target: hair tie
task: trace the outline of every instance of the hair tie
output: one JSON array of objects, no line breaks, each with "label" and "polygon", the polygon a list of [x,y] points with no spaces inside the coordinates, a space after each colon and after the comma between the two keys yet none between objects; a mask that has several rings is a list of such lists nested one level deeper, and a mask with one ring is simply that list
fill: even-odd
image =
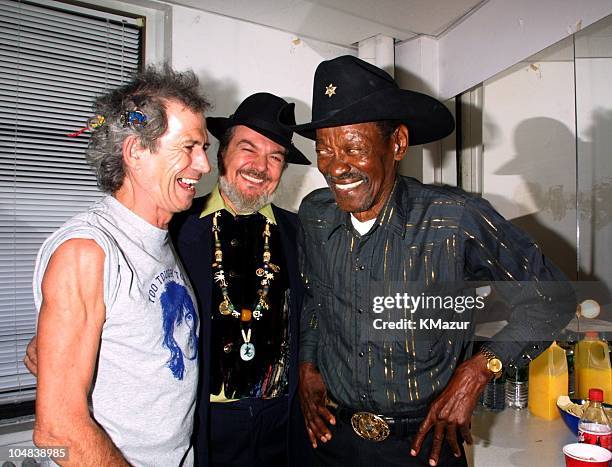
[{"label": "hair tie", "polygon": [[85,127],[73,133],[67,134],[68,137],[77,137],[83,133],[88,130],[94,131],[104,125],[107,119],[102,115],[96,115],[96,116],[89,118]]},{"label": "hair tie", "polygon": [[125,127],[130,127],[134,128],[139,127],[144,127],[147,125],[148,119],[146,115],[142,111],[138,110],[134,110],[132,111],[125,111],[121,114],[120,119],[120,123]]}]

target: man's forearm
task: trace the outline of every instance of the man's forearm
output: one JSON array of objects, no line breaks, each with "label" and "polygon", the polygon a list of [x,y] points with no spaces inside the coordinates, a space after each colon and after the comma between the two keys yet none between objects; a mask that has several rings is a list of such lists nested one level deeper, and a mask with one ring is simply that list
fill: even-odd
[{"label": "man's forearm", "polygon": [[109,465],[121,467],[129,466],[129,464],[107,434],[91,419],[84,422],[67,421],[65,431],[60,428],[51,428],[42,423],[37,422],[34,429],[34,443],[39,447],[51,447],[60,446],[68,448],[66,459],[53,459],[57,464],[68,467],[72,466],[95,467],[103,465]]},{"label": "man's forearm", "polygon": [[466,202],[460,223],[465,262],[464,275],[472,279],[489,281],[512,311],[507,326],[494,336],[487,347],[505,363],[521,354],[530,343],[552,341],[574,316],[576,307],[574,291],[563,273],[544,257],[541,250],[527,234],[505,219],[484,199],[470,198]]},{"label": "man's forearm", "polygon": [[[517,358],[526,348],[530,344],[553,341],[574,316],[576,308],[576,297],[574,291],[569,282],[562,281],[556,282],[549,282],[515,284],[497,283],[496,288],[507,301],[513,309],[508,325],[497,334],[486,346],[505,363],[512,359]],[[517,294],[516,288],[523,290]],[[545,349],[541,348],[538,354]],[[532,354],[532,358],[538,355]]]}]

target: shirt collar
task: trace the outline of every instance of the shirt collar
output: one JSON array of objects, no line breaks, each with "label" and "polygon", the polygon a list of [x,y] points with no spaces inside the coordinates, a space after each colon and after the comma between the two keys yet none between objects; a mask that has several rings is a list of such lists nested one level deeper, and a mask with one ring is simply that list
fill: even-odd
[{"label": "shirt collar", "polygon": [[[230,207],[226,205],[225,201],[221,195],[218,182],[211,192],[203,207],[200,217],[200,219],[220,210],[226,210],[235,218],[236,214]],[[261,214],[273,224],[276,225],[276,221],[272,207],[270,202],[257,211]]]},{"label": "shirt collar", "polygon": [[[403,182],[401,176],[397,175],[392,191],[388,200],[379,214],[374,228],[381,227],[388,228],[397,234],[403,237],[405,235],[407,218],[406,209],[408,208],[407,203],[407,187]],[[353,228],[350,219],[350,214],[337,208],[335,211],[334,216],[330,221],[330,227],[328,240],[336,230],[343,225],[349,230]]]}]

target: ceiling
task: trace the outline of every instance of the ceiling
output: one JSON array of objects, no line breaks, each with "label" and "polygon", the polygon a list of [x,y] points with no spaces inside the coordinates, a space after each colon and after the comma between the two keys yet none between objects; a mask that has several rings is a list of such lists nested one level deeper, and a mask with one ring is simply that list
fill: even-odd
[{"label": "ceiling", "polygon": [[353,46],[358,42],[378,34],[390,36],[399,41],[407,40],[418,35],[438,36],[452,25],[487,1],[485,0],[169,0],[172,4],[182,5],[271,27],[293,33],[299,36],[317,39],[345,46]]}]

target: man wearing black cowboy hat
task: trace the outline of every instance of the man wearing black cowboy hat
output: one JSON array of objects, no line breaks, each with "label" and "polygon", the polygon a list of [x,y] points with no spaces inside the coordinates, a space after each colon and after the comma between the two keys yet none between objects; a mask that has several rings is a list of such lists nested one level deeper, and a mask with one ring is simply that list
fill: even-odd
[{"label": "man wearing black cowboy hat", "polygon": [[[297,465],[302,461],[307,463],[308,443],[296,395],[298,379],[297,362],[299,318],[303,289],[298,273],[296,247],[297,216],[270,203],[287,163],[310,164],[309,160],[291,143],[292,131],[279,125],[277,117],[282,107],[284,118],[294,122],[293,105],[272,94],[258,93],[245,99],[230,118],[207,118],[207,128],[220,142],[218,153],[219,182],[209,195],[195,200],[190,210],[175,218],[170,228],[175,246],[196,294],[201,315],[201,372],[195,440],[196,461],[200,466],[247,467]],[[289,455],[299,457],[290,461]]]},{"label": "man wearing black cowboy hat", "polygon": [[[409,144],[425,144],[447,136],[455,128],[452,116],[440,102],[423,94],[400,89],[387,73],[353,56],[344,56],[319,64],[314,77],[312,122],[300,125],[281,119],[293,130],[316,141],[317,165],[330,187],[314,191],[304,199],[298,213],[304,229],[298,253],[306,287],[301,322],[299,393],[307,429],[320,466],[361,466],[466,465],[463,441],[471,442],[470,419],[479,396],[490,379],[500,375],[505,364],[519,355],[530,340],[551,339],[571,319],[575,306],[572,292],[561,282],[563,275],[543,257],[537,247],[526,235],[503,218],[486,202],[457,189],[430,186],[396,173]],[[497,281],[513,311],[508,325],[488,344],[471,357],[472,311],[463,312],[462,331],[427,329],[428,319],[459,316],[457,309],[433,311],[394,302],[392,291],[448,289],[470,280]],[[380,305],[391,297],[391,302],[384,312]],[[554,294],[559,300],[548,302]]]}]

